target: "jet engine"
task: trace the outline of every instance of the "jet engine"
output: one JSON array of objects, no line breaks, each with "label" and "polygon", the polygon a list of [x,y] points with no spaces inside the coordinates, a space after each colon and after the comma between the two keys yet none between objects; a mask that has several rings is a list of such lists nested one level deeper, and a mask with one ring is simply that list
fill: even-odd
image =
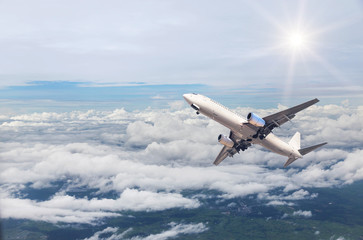
[{"label": "jet engine", "polygon": [[228,137],[222,134],[221,133],[218,137],[218,142],[228,147],[232,148],[234,146],[234,142]]},{"label": "jet engine", "polygon": [[264,127],[265,123],[265,121],[257,115],[251,112],[247,115],[247,119],[249,123],[257,127]]}]

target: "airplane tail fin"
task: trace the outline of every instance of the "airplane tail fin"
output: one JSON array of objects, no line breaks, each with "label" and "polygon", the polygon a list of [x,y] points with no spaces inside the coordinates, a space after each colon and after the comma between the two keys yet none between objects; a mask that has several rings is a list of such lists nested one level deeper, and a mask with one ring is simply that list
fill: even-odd
[{"label": "airplane tail fin", "polygon": [[301,136],[299,132],[296,132],[294,136],[291,139],[288,144],[294,148],[294,149],[299,150],[300,148],[300,142]]},{"label": "airplane tail fin", "polygon": [[[294,149],[298,151],[300,148],[301,136],[300,132],[296,132],[289,142],[288,144]],[[284,165],[284,167],[286,167],[296,160],[299,157],[293,156],[289,158]]]},{"label": "airplane tail fin", "polygon": [[301,155],[305,155],[314,150],[328,143],[326,142],[319,144],[305,148],[301,149],[298,150]]}]

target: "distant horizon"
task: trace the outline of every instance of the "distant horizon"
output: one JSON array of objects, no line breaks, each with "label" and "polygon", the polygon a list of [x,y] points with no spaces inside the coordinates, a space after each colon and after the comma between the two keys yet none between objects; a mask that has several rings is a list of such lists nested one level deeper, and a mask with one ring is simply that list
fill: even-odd
[{"label": "distant horizon", "polygon": [[112,86],[106,85],[96,86],[91,82],[47,81],[32,81],[22,86],[11,86],[0,88],[0,101],[2,105],[0,108],[0,112],[8,113],[10,108],[12,113],[51,112],[64,112],[76,110],[110,110],[118,108],[123,108],[129,111],[138,110],[142,110],[149,107],[154,108],[168,108],[169,104],[176,101],[183,101],[182,95],[185,93],[190,93],[194,92],[206,95],[222,103],[231,108],[244,107],[251,107],[264,109],[269,108],[275,108],[280,104],[289,106],[318,97],[323,105],[332,104],[340,105],[344,103],[353,106],[358,106],[362,104],[363,97],[358,90],[353,89],[343,92],[339,95],[337,88],[330,93],[327,89],[296,89],[296,94],[293,96],[283,96],[283,89],[270,87],[262,88],[255,86],[246,86],[246,88],[234,88],[229,86],[225,87],[200,84],[152,84],[140,83],[117,86]]}]

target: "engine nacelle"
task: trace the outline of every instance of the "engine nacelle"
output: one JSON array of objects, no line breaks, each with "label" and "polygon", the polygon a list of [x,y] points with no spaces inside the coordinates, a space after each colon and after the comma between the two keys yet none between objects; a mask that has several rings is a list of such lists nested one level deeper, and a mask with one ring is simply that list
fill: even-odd
[{"label": "engine nacelle", "polygon": [[228,137],[222,134],[221,133],[218,137],[218,142],[228,147],[232,148],[234,146],[234,142]]},{"label": "engine nacelle", "polygon": [[265,125],[265,121],[257,115],[251,112],[247,115],[247,121],[251,124],[257,127],[264,127]]}]

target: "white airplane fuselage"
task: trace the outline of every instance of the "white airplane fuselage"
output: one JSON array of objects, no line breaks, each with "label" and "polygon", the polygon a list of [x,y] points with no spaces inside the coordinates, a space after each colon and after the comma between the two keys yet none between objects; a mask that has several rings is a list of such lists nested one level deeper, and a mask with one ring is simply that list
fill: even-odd
[{"label": "white airplane fuselage", "polygon": [[253,144],[258,144],[270,150],[275,153],[292,158],[301,158],[302,156],[298,150],[283,141],[276,136],[272,133],[270,133],[263,139],[251,137],[256,134],[256,130],[243,123],[249,123],[246,119],[239,115],[233,112],[224,106],[205,96],[198,94],[184,94],[183,96],[186,101],[190,105],[198,112],[196,113],[201,113],[206,116],[223,125],[228,128],[235,133],[238,134],[241,139],[249,140]]}]

